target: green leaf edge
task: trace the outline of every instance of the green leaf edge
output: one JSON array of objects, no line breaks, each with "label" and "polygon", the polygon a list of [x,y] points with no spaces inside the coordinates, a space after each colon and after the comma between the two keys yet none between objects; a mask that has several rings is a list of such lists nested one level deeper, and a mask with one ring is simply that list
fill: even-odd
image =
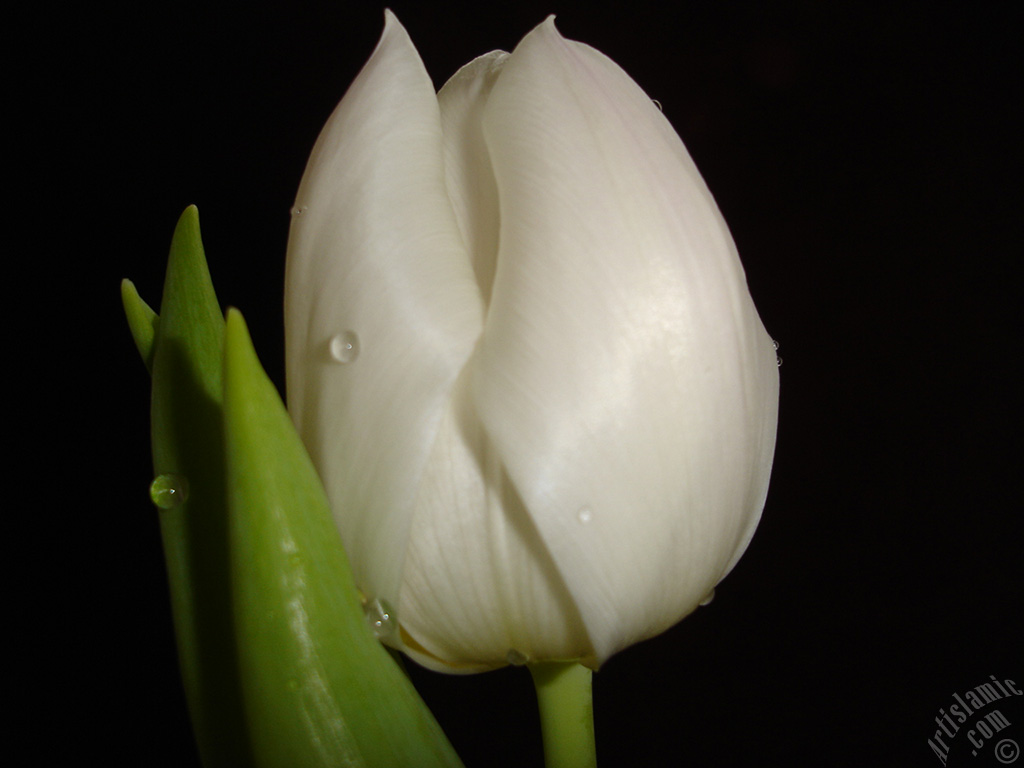
[{"label": "green leaf edge", "polygon": [[223,449],[222,382],[223,318],[206,262],[196,206],[189,206],[181,215],[173,232],[153,350],[151,416],[152,449],[155,475],[175,474],[187,479],[190,494],[184,503],[159,513],[182,678],[198,748],[205,768],[245,768],[256,765],[250,751],[237,667],[237,651],[231,612],[231,588],[227,565],[229,547]]}]

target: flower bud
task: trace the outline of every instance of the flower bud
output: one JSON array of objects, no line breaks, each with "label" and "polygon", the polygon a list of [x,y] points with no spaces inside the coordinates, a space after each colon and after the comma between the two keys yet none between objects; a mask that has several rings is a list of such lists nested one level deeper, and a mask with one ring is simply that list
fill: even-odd
[{"label": "flower bud", "polygon": [[359,586],[369,602],[383,601],[395,610],[400,630],[385,640],[432,669],[472,672],[530,660],[579,659],[592,668],[630,644],[660,633],[694,610],[736,563],[753,535],[766,498],[779,406],[775,349],[756,312],[731,235],[684,145],[655,104],[613,61],[586,45],[561,38],[551,17],[527,35],[511,54],[493,52],[468,63],[437,93],[405,30],[389,11],[381,41],[320,134],[297,195],[289,239],[286,296],[288,407],[324,483]]}]

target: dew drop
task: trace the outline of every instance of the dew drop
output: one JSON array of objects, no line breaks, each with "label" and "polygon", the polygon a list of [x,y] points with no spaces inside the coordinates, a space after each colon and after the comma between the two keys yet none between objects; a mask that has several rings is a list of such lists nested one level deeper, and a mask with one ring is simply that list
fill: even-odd
[{"label": "dew drop", "polygon": [[345,331],[344,333],[336,335],[331,338],[329,345],[330,357],[337,363],[345,364],[353,362],[359,354],[359,341],[357,335],[351,331]]},{"label": "dew drop", "polygon": [[782,363],[783,365],[783,360],[781,356],[777,355],[776,354],[776,359],[777,367],[781,367]]},{"label": "dew drop", "polygon": [[588,507],[584,505],[577,513],[577,517],[580,523],[585,524],[589,523],[592,520],[593,516],[592,510]]},{"label": "dew drop", "polygon": [[179,506],[187,500],[189,491],[188,482],[184,475],[168,473],[160,475],[153,480],[149,488],[151,501],[160,509],[171,509]]},{"label": "dew drop", "polygon": [[[776,353],[776,359],[777,367],[781,367],[783,361],[781,356]],[[776,340],[773,340],[773,346],[776,351],[777,352],[780,347],[780,343]]]},{"label": "dew drop", "polygon": [[777,340],[772,340],[773,345],[774,350],[778,350],[780,346],[780,344]]},{"label": "dew drop", "polygon": [[379,598],[368,602],[363,607],[364,613],[372,631],[377,639],[384,639],[394,634],[397,628],[396,614],[387,601]]},{"label": "dew drop", "polygon": [[699,603],[700,606],[706,606],[712,603],[714,599],[715,595],[715,591],[713,588]]},{"label": "dew drop", "polygon": [[659,110],[659,111],[663,112],[664,111],[661,102],[656,99],[652,99],[652,102],[656,105]]},{"label": "dew drop", "polygon": [[506,655],[506,659],[509,664],[513,666],[524,666],[529,660],[527,656],[521,652],[515,649],[510,649]]},{"label": "dew drop", "polygon": [[290,210],[290,214],[293,218],[301,216],[308,208],[305,206],[293,206]]}]

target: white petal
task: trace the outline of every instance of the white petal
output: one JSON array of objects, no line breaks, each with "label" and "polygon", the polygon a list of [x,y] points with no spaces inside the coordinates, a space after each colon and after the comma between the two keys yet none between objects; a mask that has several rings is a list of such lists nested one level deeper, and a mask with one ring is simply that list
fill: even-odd
[{"label": "white petal", "polygon": [[449,191],[458,224],[471,257],[474,271],[484,300],[489,300],[496,262],[500,224],[496,185],[483,133],[482,116],[484,105],[508,55],[501,51],[495,51],[478,58],[461,68],[438,93],[443,133],[445,165]]},{"label": "white petal", "polygon": [[[471,672],[505,665],[510,651],[528,658],[553,658],[591,655],[590,643],[571,598],[532,521],[485,436],[473,403],[467,374],[457,386],[419,489],[403,577],[401,620],[406,652],[428,667],[450,672]],[[498,51],[476,59],[453,76],[439,93],[449,191],[483,296],[488,297],[496,263],[499,227],[497,191],[481,126],[483,107],[508,55]]]},{"label": "white petal", "polygon": [[[324,482],[358,582],[369,598],[383,598],[395,605],[416,490],[449,399],[449,393],[481,330],[482,301],[445,187],[439,111],[432,84],[406,32],[389,11],[385,29],[376,50],[330,118],[315,146],[298,193],[289,240],[286,286],[287,383],[290,412]],[[342,358],[357,353],[351,363],[336,362],[331,353],[332,338],[341,343]]]},{"label": "white petal", "polygon": [[506,665],[510,651],[530,659],[592,657],[590,641],[573,601],[530,516],[486,438],[467,391],[468,378],[461,379],[451,409],[446,415],[418,496],[403,579],[401,627],[414,642],[406,642],[405,650],[423,665],[447,672],[472,672]]},{"label": "white petal", "polygon": [[778,379],[773,346],[755,311],[732,239],[704,183],[675,132],[641,89],[607,57],[584,45],[562,40],[550,19],[526,37],[505,63],[485,109],[484,128],[499,192],[501,228],[497,269],[481,347],[473,362],[472,381],[482,422],[582,616],[599,662],[626,645],[662,631],[697,606],[745,548],[763,506],[774,442]]}]

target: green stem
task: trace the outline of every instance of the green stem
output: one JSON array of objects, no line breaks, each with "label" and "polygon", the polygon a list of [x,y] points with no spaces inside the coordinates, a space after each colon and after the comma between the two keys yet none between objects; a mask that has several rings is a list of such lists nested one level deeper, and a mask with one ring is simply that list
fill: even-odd
[{"label": "green stem", "polygon": [[596,757],[594,735],[591,670],[575,662],[543,662],[529,665],[537,694],[541,723],[546,768],[596,768]]}]

